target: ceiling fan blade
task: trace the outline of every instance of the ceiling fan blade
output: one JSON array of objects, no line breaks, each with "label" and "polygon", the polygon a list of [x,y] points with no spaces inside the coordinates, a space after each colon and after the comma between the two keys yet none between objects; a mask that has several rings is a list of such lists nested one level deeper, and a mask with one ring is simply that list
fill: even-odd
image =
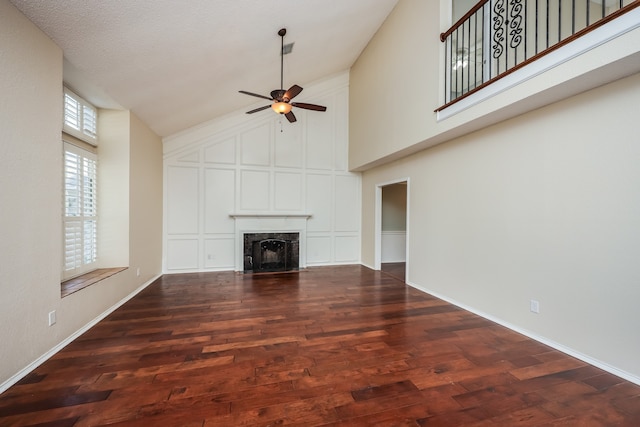
[{"label": "ceiling fan blade", "polygon": [[287,113],[286,112],[285,116],[291,124],[292,123],[297,121],[297,120],[293,112],[291,111]]},{"label": "ceiling fan blade", "polygon": [[283,96],[283,98],[285,98],[289,100],[289,101],[302,92],[303,88],[297,85],[293,85]]},{"label": "ceiling fan blade", "polygon": [[293,102],[295,103],[291,103],[292,106],[309,110],[320,111],[326,111],[327,107],[318,105],[314,104],[302,103],[297,103]]},{"label": "ceiling fan blade", "polygon": [[240,90],[239,93],[245,94],[248,95],[265,99],[270,101],[273,99],[263,95],[257,94],[250,92]]},{"label": "ceiling fan blade", "polygon": [[267,106],[260,107],[246,112],[246,114],[251,114],[267,109],[271,107],[271,105],[267,105]]}]

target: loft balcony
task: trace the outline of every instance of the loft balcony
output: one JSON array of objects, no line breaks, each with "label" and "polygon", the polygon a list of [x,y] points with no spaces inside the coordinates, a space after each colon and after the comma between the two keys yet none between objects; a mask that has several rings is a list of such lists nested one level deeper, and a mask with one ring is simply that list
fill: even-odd
[{"label": "loft balcony", "polygon": [[[555,67],[640,26],[639,10],[640,0],[481,0],[439,37],[444,46],[444,104],[436,110],[440,120],[519,83],[540,75],[546,71]],[[624,70],[611,72],[610,78],[624,74]],[[562,53],[550,55],[562,49]]]}]

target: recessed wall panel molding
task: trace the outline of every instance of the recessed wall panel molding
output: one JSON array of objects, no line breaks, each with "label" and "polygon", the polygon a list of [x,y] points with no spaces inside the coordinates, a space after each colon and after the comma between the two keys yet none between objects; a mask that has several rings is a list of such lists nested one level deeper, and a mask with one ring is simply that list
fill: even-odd
[{"label": "recessed wall panel molding", "polygon": [[334,231],[349,232],[355,232],[359,230],[360,218],[360,178],[356,175],[337,175],[335,178],[334,195],[335,201],[335,209],[334,213],[335,221]]},{"label": "recessed wall panel molding", "polygon": [[[327,105],[327,114],[310,112],[305,116],[306,136],[306,164],[308,169],[333,170],[333,147],[334,143],[333,116],[332,106]],[[330,98],[326,98],[317,102],[322,105],[329,103]]]},{"label": "recessed wall panel molding", "polygon": [[168,239],[166,247],[167,252],[166,257],[166,266],[167,270],[192,270],[198,268],[198,253],[199,239]]},{"label": "recessed wall panel molding", "polygon": [[250,129],[241,132],[240,136],[241,146],[241,161],[242,165],[255,166],[269,166],[271,163],[271,152],[272,122],[267,122]]},{"label": "recessed wall panel molding", "polygon": [[195,167],[169,166],[167,169],[167,184],[166,193],[167,201],[166,205],[167,209],[167,230],[168,234],[198,234],[199,202],[199,184],[198,180],[199,168]]},{"label": "recessed wall panel molding", "polygon": [[209,239],[205,239],[204,244],[204,265],[205,269],[228,270],[234,269],[235,239],[233,235],[226,237],[215,238]]},{"label": "recessed wall panel molding", "polygon": [[307,228],[309,232],[331,232],[333,205],[333,176],[330,174],[308,174],[306,181],[306,199],[307,211],[312,213],[312,217],[308,220]]},{"label": "recessed wall panel molding", "polygon": [[227,164],[236,164],[236,137],[231,137],[229,138],[205,147],[204,152],[204,159],[206,163]]},{"label": "recessed wall panel molding", "polygon": [[334,103],[335,112],[334,116],[335,122],[334,165],[335,171],[342,171],[346,172],[348,169],[348,134],[349,130],[348,123],[348,92],[340,92],[335,95],[336,102]]},{"label": "recessed wall panel molding", "polygon": [[241,173],[240,209],[252,211],[269,211],[270,191],[270,173],[266,171],[242,170]]},{"label": "recessed wall panel molding", "polygon": [[197,151],[193,151],[186,154],[182,155],[175,160],[180,163],[199,163],[200,161],[200,152],[199,150]]},{"label": "recessed wall panel molding", "polygon": [[303,125],[299,122],[289,123],[276,124],[275,129],[275,166],[281,168],[295,168],[299,169],[303,167],[303,150],[304,146],[302,142],[302,132]]},{"label": "recessed wall panel molding", "polygon": [[245,115],[246,109],[165,139],[165,204],[164,223],[165,271],[190,271],[243,270],[243,245],[238,244],[244,232],[281,232],[285,230],[299,232],[300,266],[358,262],[360,245],[353,245],[353,239],[360,241],[360,174],[347,172],[348,140],[348,72],[314,85],[306,85],[299,102],[311,101],[328,107],[326,112],[295,109],[297,122],[292,123],[269,110],[253,115]]},{"label": "recessed wall panel molding", "polygon": [[301,211],[303,208],[302,190],[303,192],[303,175],[300,173],[276,172],[274,181],[275,183],[275,210],[280,211]]},{"label": "recessed wall panel molding", "polygon": [[354,263],[359,262],[360,258],[360,243],[359,236],[355,235],[351,236],[335,236],[335,261],[339,263]]},{"label": "recessed wall panel molding", "polygon": [[204,233],[212,234],[217,233],[234,233],[234,221],[229,215],[231,207],[235,206],[235,187],[236,171],[232,169],[224,169],[206,168],[204,172]]},{"label": "recessed wall panel molding", "polygon": [[325,236],[307,236],[307,265],[317,265],[328,264],[332,262],[331,249],[331,237]]}]

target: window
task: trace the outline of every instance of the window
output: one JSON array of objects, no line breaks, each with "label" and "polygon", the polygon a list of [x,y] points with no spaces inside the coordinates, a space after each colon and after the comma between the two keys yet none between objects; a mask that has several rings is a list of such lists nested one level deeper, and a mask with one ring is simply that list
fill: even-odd
[{"label": "window", "polygon": [[64,118],[63,131],[93,145],[97,145],[97,112],[96,108],[67,88],[65,86],[64,91]]},{"label": "window", "polygon": [[94,268],[97,260],[97,180],[97,159],[96,155],[64,141],[64,207],[63,228],[64,232],[63,269],[63,280],[86,272]]}]

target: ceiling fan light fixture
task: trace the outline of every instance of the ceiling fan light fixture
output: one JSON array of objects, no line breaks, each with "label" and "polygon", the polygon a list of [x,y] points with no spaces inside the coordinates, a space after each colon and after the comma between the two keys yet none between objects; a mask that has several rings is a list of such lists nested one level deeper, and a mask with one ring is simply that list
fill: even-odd
[{"label": "ceiling fan light fixture", "polygon": [[274,102],[271,107],[276,113],[282,114],[286,114],[290,112],[292,108],[291,104],[284,102]]}]

